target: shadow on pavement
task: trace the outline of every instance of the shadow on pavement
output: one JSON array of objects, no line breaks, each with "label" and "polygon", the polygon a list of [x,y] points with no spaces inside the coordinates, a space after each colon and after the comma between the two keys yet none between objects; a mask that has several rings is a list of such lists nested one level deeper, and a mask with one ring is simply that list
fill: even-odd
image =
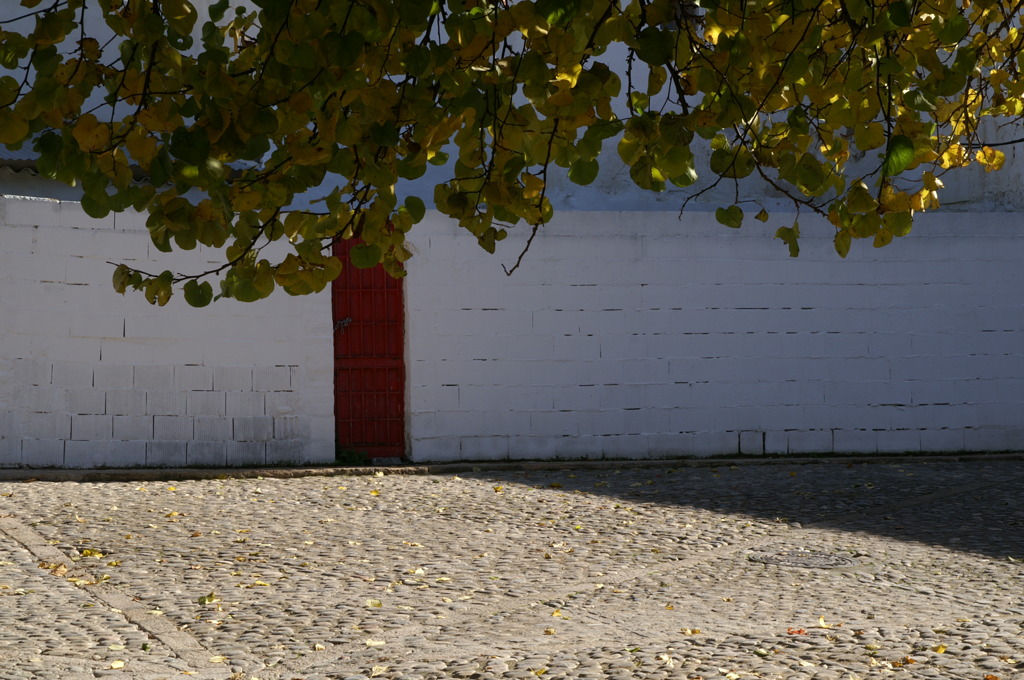
[{"label": "shadow on pavement", "polygon": [[908,460],[895,463],[824,462],[815,464],[735,465],[727,463],[717,467],[638,467],[625,463],[621,469],[587,470],[537,470],[521,472],[484,471],[461,474],[465,477],[513,481],[535,486],[608,497],[627,504],[679,505],[767,520],[868,533],[986,555],[1024,561],[1024,461],[931,462],[919,463]]}]

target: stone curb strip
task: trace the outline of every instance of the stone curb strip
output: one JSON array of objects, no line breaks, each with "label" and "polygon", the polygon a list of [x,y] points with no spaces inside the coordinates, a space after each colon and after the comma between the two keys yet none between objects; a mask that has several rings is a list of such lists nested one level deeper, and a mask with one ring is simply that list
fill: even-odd
[{"label": "stone curb strip", "polygon": [[85,469],[22,468],[0,469],[0,481],[72,481],[76,482],[247,479],[255,478],[284,479],[311,477],[384,475],[439,475],[469,472],[503,472],[569,470],[604,470],[650,468],[708,468],[728,466],[898,464],[903,463],[963,463],[989,461],[1024,461],[1024,452],[945,455],[782,457],[683,458],[633,460],[600,460],[532,461],[495,463],[489,461],[437,464],[403,464],[399,465],[247,468],[131,468]]}]

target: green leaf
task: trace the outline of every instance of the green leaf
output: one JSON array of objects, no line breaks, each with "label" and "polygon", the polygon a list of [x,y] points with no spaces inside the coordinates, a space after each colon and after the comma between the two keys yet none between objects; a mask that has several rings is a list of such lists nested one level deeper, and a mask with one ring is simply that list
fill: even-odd
[{"label": "green leaf", "polygon": [[350,252],[350,261],[355,268],[365,269],[374,267],[380,263],[382,256],[382,252],[379,246],[372,244],[361,244],[353,247]]},{"label": "green leaf", "polygon": [[893,239],[893,234],[885,228],[877,230],[873,242],[873,247],[880,248],[889,244]]},{"label": "green leaf", "polygon": [[969,21],[963,16],[958,14],[950,18],[935,20],[943,23],[936,31],[936,37],[940,40],[942,44],[948,45],[958,43],[967,36],[970,26]]},{"label": "green leaf", "polygon": [[852,234],[846,229],[838,231],[834,239],[834,246],[836,251],[842,258],[846,258],[850,249],[852,241]]},{"label": "green leaf", "polygon": [[723,225],[733,228],[737,228],[741,227],[744,214],[741,208],[736,205],[732,205],[727,208],[717,208],[715,214],[716,220]]},{"label": "green leaf", "polygon": [[229,6],[229,0],[218,0],[209,7],[209,17],[212,22],[219,22],[223,18],[225,13]]},{"label": "green leaf", "polygon": [[404,204],[410,215],[414,223],[418,223],[424,218],[426,208],[423,200],[416,196],[410,196],[405,199]]},{"label": "green leaf", "polygon": [[923,91],[918,89],[909,91],[904,94],[904,104],[909,108],[914,110],[930,112],[936,110],[936,105],[935,98],[929,95]]},{"label": "green leaf", "polygon": [[675,40],[675,35],[667,31],[662,31],[657,28],[649,26],[641,31],[637,38],[637,47],[636,54],[643,61],[653,65],[660,65],[669,61],[674,50]]},{"label": "green leaf", "polygon": [[785,227],[779,228],[776,232],[775,237],[784,241],[788,247],[790,257],[798,257],[800,251],[799,242],[800,231],[798,222],[795,221],[792,227]]},{"label": "green leaf", "polygon": [[908,212],[891,212],[884,214],[882,220],[884,227],[896,237],[903,237],[910,233],[913,222],[913,216]]},{"label": "green leaf", "polygon": [[108,203],[108,198],[106,194],[87,193],[82,196],[81,205],[84,212],[91,217],[99,219],[106,217],[110,211]]},{"label": "green leaf", "polygon": [[211,284],[205,281],[201,283],[193,279],[185,283],[183,287],[184,297],[187,303],[193,307],[202,307],[206,306],[212,301],[213,295],[213,290]]},{"label": "green leaf", "polygon": [[555,26],[563,25],[569,22],[578,13],[581,4],[581,0],[537,0],[536,7],[537,13],[544,17],[550,25]]},{"label": "green leaf", "polygon": [[733,148],[716,149],[712,152],[709,163],[711,171],[723,177],[732,178],[743,178],[749,176],[755,168],[754,160],[746,147],[740,146]]},{"label": "green leaf", "polygon": [[583,186],[591,184],[597,177],[599,169],[599,165],[597,160],[580,160],[575,163],[569,168],[568,175],[569,179],[574,183]]},{"label": "green leaf", "polygon": [[912,140],[904,135],[895,135],[889,139],[884,158],[882,171],[884,176],[894,176],[899,174],[905,170],[914,161],[914,145]]},{"label": "green leaf", "polygon": [[898,0],[889,5],[888,11],[888,18],[896,27],[906,27],[911,25],[913,18],[913,9],[911,3],[907,0]]},{"label": "green leaf", "polygon": [[210,141],[205,130],[199,127],[186,128],[178,127],[171,135],[169,151],[173,156],[192,165],[200,165],[205,164],[210,155],[211,148]]}]

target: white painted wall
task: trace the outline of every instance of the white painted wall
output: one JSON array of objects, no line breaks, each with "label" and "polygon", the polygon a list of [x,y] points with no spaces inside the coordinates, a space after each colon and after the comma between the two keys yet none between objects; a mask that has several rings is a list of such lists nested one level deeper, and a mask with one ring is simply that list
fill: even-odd
[{"label": "white painted wall", "polygon": [[411,448],[413,460],[632,457],[681,455],[992,451],[1024,448],[1024,219],[1019,213],[920,214],[913,234],[879,251],[859,242],[845,261],[831,249],[832,226],[802,217],[803,249],[799,259],[789,259],[784,244],[771,238],[775,226],[792,223],[792,214],[734,231],[717,224],[709,212],[642,212],[559,213],[537,238],[520,271],[507,278],[499,265],[513,262],[526,233],[510,238],[493,258],[480,251],[472,238],[435,214],[412,232],[417,254],[410,262],[407,288]]},{"label": "white painted wall", "polygon": [[282,293],[256,305],[223,300],[203,309],[192,309],[178,296],[164,308],[150,307],[139,293],[118,296],[111,287],[112,262],[131,262],[146,270],[200,271],[216,260],[201,252],[164,255],[153,248],[140,214],[121,214],[98,220],[86,216],[76,202],[0,196],[0,466],[209,466],[323,462],[334,461],[333,358],[329,293],[297,299]]}]

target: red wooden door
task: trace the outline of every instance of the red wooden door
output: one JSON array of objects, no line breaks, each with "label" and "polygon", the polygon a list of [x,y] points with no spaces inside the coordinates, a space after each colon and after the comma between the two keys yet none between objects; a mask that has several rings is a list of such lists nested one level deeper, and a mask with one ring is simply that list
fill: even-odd
[{"label": "red wooden door", "polygon": [[338,449],[367,453],[371,458],[403,457],[405,453],[405,422],[404,307],[402,283],[386,274],[381,267],[358,269],[349,264],[348,253],[355,239],[336,244],[335,253],[344,263],[342,273],[332,286],[335,359],[335,406]]}]

